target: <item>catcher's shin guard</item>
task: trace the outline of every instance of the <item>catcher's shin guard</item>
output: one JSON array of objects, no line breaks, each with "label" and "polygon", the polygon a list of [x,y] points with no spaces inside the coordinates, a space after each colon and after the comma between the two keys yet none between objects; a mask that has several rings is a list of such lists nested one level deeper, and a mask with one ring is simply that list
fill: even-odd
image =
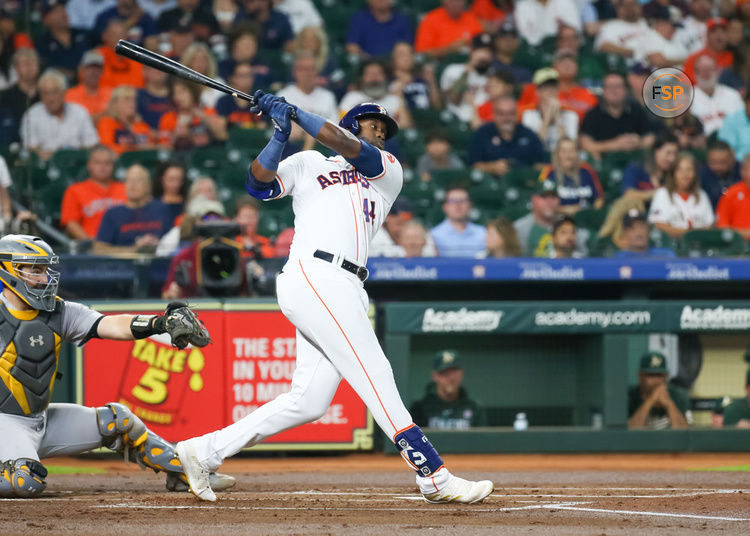
[{"label": "catcher's shin guard", "polygon": [[118,452],[125,452],[126,459],[137,463],[143,467],[148,467],[157,472],[161,471],[182,473],[182,467],[174,452],[174,446],[147,428],[140,418],[133,414],[127,406],[117,403],[109,403],[104,407],[96,409],[100,433],[103,438],[103,445]]},{"label": "catcher's shin guard", "polygon": [[43,492],[46,486],[44,479],[47,475],[47,469],[38,461],[25,458],[19,458],[19,459],[7,461],[0,464],[0,497],[16,497],[29,498],[38,496]]}]

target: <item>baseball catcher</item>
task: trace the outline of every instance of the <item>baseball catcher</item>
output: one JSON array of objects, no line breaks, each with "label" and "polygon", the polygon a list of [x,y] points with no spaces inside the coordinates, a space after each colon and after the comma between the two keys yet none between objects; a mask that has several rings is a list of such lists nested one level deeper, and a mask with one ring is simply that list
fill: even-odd
[{"label": "baseball catcher", "polygon": [[[39,460],[47,457],[79,454],[103,446],[119,452],[142,467],[165,472],[167,489],[174,491],[187,491],[188,487],[181,463],[174,453],[174,446],[151,431],[124,404],[110,403],[96,409],[73,404],[49,403],[56,378],[61,343],[68,340],[81,346],[91,339],[132,340],[168,332],[173,345],[181,349],[190,344],[203,347],[210,342],[208,330],[185,303],[171,302],[163,315],[103,315],[81,304],[62,300],[57,295],[60,274],[51,267],[59,262],[51,247],[41,238],[28,235],[6,235],[0,239],[0,349],[0,452],[0,497],[36,497],[45,490],[47,471]],[[236,482],[231,476],[213,473],[210,478],[214,489],[228,489]]]}]

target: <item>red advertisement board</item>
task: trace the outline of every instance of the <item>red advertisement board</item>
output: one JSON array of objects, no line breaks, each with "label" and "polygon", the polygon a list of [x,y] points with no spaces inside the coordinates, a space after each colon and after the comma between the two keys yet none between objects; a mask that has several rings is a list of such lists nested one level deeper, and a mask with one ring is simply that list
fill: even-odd
[{"label": "red advertisement board", "polygon": [[[88,406],[98,406],[114,401],[126,404],[153,430],[166,439],[175,441],[212,431],[235,422],[282,393],[289,391],[296,358],[295,329],[276,307],[246,305],[240,311],[234,303],[232,310],[198,309],[199,315],[211,333],[213,343],[204,348],[188,348],[181,351],[172,347],[166,334],[135,341],[115,341],[91,340],[79,353],[83,369],[82,402]],[[256,448],[275,449],[304,449],[317,448],[366,449],[372,446],[372,419],[363,403],[346,382],[342,381],[329,409],[321,419],[270,438]],[[135,307],[127,313],[148,313],[154,311]],[[106,313],[105,307],[96,307]]]}]

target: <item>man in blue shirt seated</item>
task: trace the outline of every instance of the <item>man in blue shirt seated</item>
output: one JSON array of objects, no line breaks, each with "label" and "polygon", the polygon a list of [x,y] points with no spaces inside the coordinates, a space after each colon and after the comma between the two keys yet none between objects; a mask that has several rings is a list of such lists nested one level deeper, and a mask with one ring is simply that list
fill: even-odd
[{"label": "man in blue shirt seated", "polygon": [[157,35],[159,32],[155,20],[139,6],[137,0],[118,0],[116,5],[104,11],[97,16],[93,32],[96,37],[101,36],[110,20],[114,18],[118,18],[124,22],[128,32],[128,39],[139,44],[144,44],[148,47],[154,47],[158,45],[158,40]]},{"label": "man in blue shirt seated", "polygon": [[634,208],[628,211],[623,217],[621,238],[622,250],[614,254],[614,256],[621,259],[642,257],[674,257],[675,253],[671,249],[649,247],[650,229],[648,222],[648,218],[646,213]]},{"label": "man in blue shirt seated", "polygon": [[438,255],[442,257],[476,257],[486,249],[486,227],[469,222],[469,215],[471,204],[467,190],[461,187],[449,187],[446,192],[445,200],[442,206],[446,219],[430,231],[438,251]]},{"label": "man in blue shirt seated", "polygon": [[104,214],[94,243],[93,252],[97,254],[114,254],[144,252],[154,252],[161,236],[175,224],[171,219],[171,213],[161,201],[152,200],[150,179],[148,172],[143,166],[136,164],[126,170],[125,185],[127,200],[125,204],[111,207]]},{"label": "man in blue shirt seated", "polygon": [[401,42],[413,43],[413,30],[406,16],[393,10],[393,0],[367,0],[368,7],[353,14],[349,22],[346,49],[351,54],[363,54],[370,57],[382,57],[390,54],[395,44]]},{"label": "man in blue shirt seated", "polygon": [[545,152],[539,137],[531,130],[517,122],[518,114],[515,98],[508,96],[501,96],[493,102],[493,122],[486,123],[477,129],[472,135],[469,152],[469,159],[474,168],[486,173],[497,175],[504,175],[511,169],[517,167],[536,166],[541,167],[545,160]]}]

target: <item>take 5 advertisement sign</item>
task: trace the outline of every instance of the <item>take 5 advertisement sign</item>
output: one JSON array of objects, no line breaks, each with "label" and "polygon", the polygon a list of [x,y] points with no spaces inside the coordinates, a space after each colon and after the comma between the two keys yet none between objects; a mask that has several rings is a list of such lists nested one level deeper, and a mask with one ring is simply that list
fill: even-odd
[{"label": "take 5 advertisement sign", "polygon": [[[79,350],[78,401],[88,406],[101,406],[111,401],[126,404],[153,431],[168,440],[177,441],[216,430],[238,421],[290,389],[296,361],[296,330],[273,303],[220,303],[198,304],[195,309],[209,330],[213,343],[203,348],[175,349],[166,334],[135,341],[107,341],[95,339]],[[308,449],[370,449],[372,445],[373,420],[363,403],[346,381],[342,381],[327,412],[318,420],[269,438],[254,448],[269,450]],[[147,314],[161,312],[151,304],[107,304],[93,307],[104,313]]]}]

